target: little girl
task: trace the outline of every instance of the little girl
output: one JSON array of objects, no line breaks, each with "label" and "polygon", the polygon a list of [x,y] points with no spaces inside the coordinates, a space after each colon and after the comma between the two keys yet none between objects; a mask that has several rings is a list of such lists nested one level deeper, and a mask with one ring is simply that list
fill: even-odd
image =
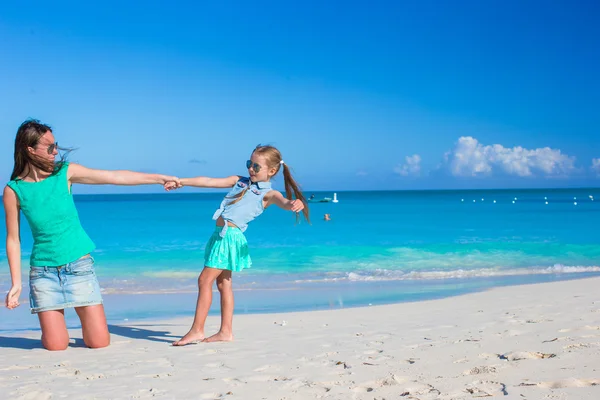
[{"label": "little girl", "polygon": [[[289,168],[282,159],[281,154],[275,147],[258,145],[254,150],[246,165],[250,177],[232,176],[225,178],[196,177],[180,179],[180,184],[173,182],[164,184],[166,191],[186,186],[213,188],[232,188],[212,218],[216,221],[216,229],[206,246],[205,253],[204,268],[198,279],[199,291],[194,321],[190,330],[183,338],[173,343],[176,347],[201,341],[209,342],[233,340],[232,325],[234,302],[232,287],[232,272],[251,267],[247,241],[243,233],[250,222],[260,215],[269,205],[276,205],[283,209],[298,213],[302,211],[308,222],[309,214],[305,199],[297,184],[292,177]],[[205,339],[204,325],[212,300],[212,286],[215,280],[221,297],[221,326],[219,332]],[[283,168],[286,198],[278,191],[272,189],[270,179],[278,173]],[[292,191],[297,199],[292,201]]]}]

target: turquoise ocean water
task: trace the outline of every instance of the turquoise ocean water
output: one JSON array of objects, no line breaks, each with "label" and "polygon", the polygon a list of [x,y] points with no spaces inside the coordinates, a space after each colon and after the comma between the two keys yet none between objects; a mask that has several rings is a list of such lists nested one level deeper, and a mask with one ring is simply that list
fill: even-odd
[{"label": "turquoise ocean water", "polygon": [[[275,208],[269,209],[248,227],[246,234],[250,245],[253,268],[234,275],[237,313],[323,309],[439,298],[498,286],[593,276],[600,275],[600,189],[524,190],[338,192],[339,203],[311,203],[312,224],[296,223],[294,215]],[[223,195],[218,193],[175,193],[160,194],[110,195],[75,195],[82,224],[97,245],[94,255],[97,273],[104,292],[108,319],[112,321],[191,315],[195,306],[196,279],[202,268],[204,246],[214,229],[211,218]],[[37,328],[37,319],[28,312],[28,291],[25,287],[20,308],[11,312],[0,308],[1,331]],[[10,286],[9,270],[3,247],[0,256],[0,287],[4,294]],[[28,258],[32,243],[30,231],[23,217],[23,257]],[[69,323],[76,324],[74,313],[68,313]],[[23,263],[24,281],[26,287],[27,262]],[[316,197],[331,197],[332,193],[316,193]],[[325,213],[331,214],[332,221],[322,220]]]}]

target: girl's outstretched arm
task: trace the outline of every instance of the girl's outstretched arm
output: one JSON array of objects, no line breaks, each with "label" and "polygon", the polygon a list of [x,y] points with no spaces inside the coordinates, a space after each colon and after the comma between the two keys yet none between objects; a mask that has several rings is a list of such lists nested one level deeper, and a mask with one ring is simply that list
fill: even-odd
[{"label": "girl's outstretched arm", "polygon": [[6,230],[7,234],[6,239],[6,251],[9,265],[12,284],[11,288],[8,292],[5,299],[5,304],[7,308],[12,309],[19,306],[19,298],[22,289],[21,270],[21,254],[20,231],[20,218],[18,200],[14,191],[6,186],[3,193],[3,201],[5,212]]},{"label": "girl's outstretched arm", "polygon": [[133,185],[154,184],[164,184],[171,181],[177,182],[180,180],[176,177],[158,174],[152,174],[123,170],[106,170],[90,169],[78,164],[69,164],[68,175],[70,183],[93,184]]},{"label": "girl's outstretched arm", "polygon": [[285,198],[280,192],[275,190],[271,190],[264,196],[265,208],[273,204],[285,210],[294,212],[298,212],[302,211],[305,207],[304,203],[300,199],[290,200]]},{"label": "girl's outstretched arm", "polygon": [[226,188],[233,187],[240,178],[240,176],[235,175],[224,178],[215,178],[199,176],[200,177],[186,178],[181,178],[179,187],[186,186],[198,187],[209,188]]}]

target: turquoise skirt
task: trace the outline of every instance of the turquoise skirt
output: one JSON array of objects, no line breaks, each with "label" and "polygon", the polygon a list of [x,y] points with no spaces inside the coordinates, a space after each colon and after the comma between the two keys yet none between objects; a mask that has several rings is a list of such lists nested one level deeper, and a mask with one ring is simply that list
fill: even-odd
[{"label": "turquoise skirt", "polygon": [[220,234],[222,227],[217,226],[214,232],[208,242],[205,249],[205,266],[217,269],[227,270],[239,272],[245,268],[250,268],[252,263],[249,253],[247,240],[241,230],[235,227],[228,227],[224,237],[221,237]]}]

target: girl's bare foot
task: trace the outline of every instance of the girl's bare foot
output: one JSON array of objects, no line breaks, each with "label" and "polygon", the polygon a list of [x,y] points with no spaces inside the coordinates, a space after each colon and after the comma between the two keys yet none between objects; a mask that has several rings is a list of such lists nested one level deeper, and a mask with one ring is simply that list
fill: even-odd
[{"label": "girl's bare foot", "polygon": [[190,330],[184,337],[179,340],[172,343],[173,346],[184,346],[188,344],[197,343],[203,341],[205,338],[203,331],[196,331]]},{"label": "girl's bare foot", "polygon": [[208,342],[229,341],[233,341],[233,337],[232,333],[226,333],[219,331],[219,332],[203,340],[203,342]]}]

